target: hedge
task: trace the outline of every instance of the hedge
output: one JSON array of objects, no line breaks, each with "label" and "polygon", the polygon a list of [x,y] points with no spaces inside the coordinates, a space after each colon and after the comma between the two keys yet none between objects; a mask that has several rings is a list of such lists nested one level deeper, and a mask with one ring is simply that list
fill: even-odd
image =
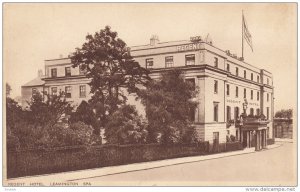
[{"label": "hedge", "polygon": [[198,144],[188,145],[181,144],[175,145],[147,144],[133,145],[110,145],[88,146],[90,147],[83,146],[65,147],[49,149],[34,149],[18,151],[8,151],[7,158],[7,177],[11,178],[54,173],[104,167],[129,164],[140,162],[144,162],[167,159],[182,157],[204,155],[211,153],[221,152],[241,149],[241,143],[237,142],[231,143],[219,144],[217,152],[214,147],[207,142],[203,142]]},{"label": "hedge", "polygon": [[34,149],[18,151],[9,151],[7,155],[7,165],[8,169],[7,174],[8,178],[35,175],[54,173],[102,167],[117,165],[121,165],[140,162],[143,162],[173,158],[200,155],[208,154],[208,142],[204,142],[196,145],[172,145],[168,146],[157,144],[133,145],[105,145],[85,147],[85,146],[66,147],[49,149]]}]

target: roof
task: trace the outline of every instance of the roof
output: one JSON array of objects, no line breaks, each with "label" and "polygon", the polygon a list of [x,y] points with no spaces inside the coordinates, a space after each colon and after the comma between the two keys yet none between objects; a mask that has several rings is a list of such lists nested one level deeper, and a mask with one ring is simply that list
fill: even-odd
[{"label": "roof", "polygon": [[23,85],[21,86],[24,87],[29,87],[36,86],[40,86],[45,84],[45,80],[44,82],[41,78],[45,77],[43,75],[42,77],[38,77],[30,81]]},{"label": "roof", "polygon": [[151,44],[144,45],[132,46],[130,47],[131,51],[133,51],[141,49],[157,48],[168,46],[174,46],[178,45],[191,43],[191,41],[185,40],[180,40],[178,41],[161,42],[158,42],[155,46],[149,45]]}]

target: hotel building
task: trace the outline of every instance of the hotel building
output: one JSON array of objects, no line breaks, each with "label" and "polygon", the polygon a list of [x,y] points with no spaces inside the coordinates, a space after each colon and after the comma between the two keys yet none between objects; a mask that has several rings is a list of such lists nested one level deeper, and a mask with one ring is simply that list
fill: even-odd
[{"label": "hotel building", "polygon": [[[267,138],[274,138],[273,133],[274,96],[273,91],[273,78],[271,73],[264,69],[259,68],[249,64],[229,51],[222,50],[214,46],[210,40],[203,40],[200,36],[194,37],[189,40],[160,43],[157,37],[153,36],[150,40],[150,44],[131,47],[130,53],[140,65],[151,70],[151,77],[155,79],[160,77],[161,72],[175,68],[183,70],[185,80],[195,84],[199,92],[197,98],[198,106],[192,118],[196,128],[199,140],[222,143],[226,142],[226,136],[232,135],[237,139],[244,142],[245,146],[252,147],[252,141],[256,138],[261,147],[265,147]],[[88,100],[90,97],[90,87],[86,84],[90,81],[85,77],[84,71],[71,67],[70,59],[66,58],[46,60],[45,65],[44,90],[51,94],[56,94],[60,91],[65,91],[67,99],[77,105],[83,100]],[[256,115],[265,114],[267,121],[256,126],[243,126],[240,122],[240,116],[245,111],[247,115]]]}]

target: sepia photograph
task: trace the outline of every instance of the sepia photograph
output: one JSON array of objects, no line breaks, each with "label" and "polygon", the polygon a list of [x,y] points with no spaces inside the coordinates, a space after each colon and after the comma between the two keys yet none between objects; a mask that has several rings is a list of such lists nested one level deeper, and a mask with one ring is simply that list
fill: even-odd
[{"label": "sepia photograph", "polygon": [[209,187],[244,187],[246,191],[283,191],[295,191],[298,186],[297,119],[297,67],[298,3],[171,3],[32,3],[20,3],[4,2],[2,6],[3,101],[2,162],[2,185],[7,190],[28,187],[84,187],[107,186],[186,186]]}]

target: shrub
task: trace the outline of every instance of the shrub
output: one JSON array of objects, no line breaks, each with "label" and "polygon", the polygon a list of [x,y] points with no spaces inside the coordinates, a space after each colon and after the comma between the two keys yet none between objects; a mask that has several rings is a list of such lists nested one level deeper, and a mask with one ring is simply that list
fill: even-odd
[{"label": "shrub", "polygon": [[110,116],[106,125],[105,130],[105,136],[108,143],[113,144],[123,144],[142,143],[146,143],[148,133],[146,127],[147,129],[147,121],[143,120],[141,116],[139,116],[134,106],[130,105],[124,105]]}]

